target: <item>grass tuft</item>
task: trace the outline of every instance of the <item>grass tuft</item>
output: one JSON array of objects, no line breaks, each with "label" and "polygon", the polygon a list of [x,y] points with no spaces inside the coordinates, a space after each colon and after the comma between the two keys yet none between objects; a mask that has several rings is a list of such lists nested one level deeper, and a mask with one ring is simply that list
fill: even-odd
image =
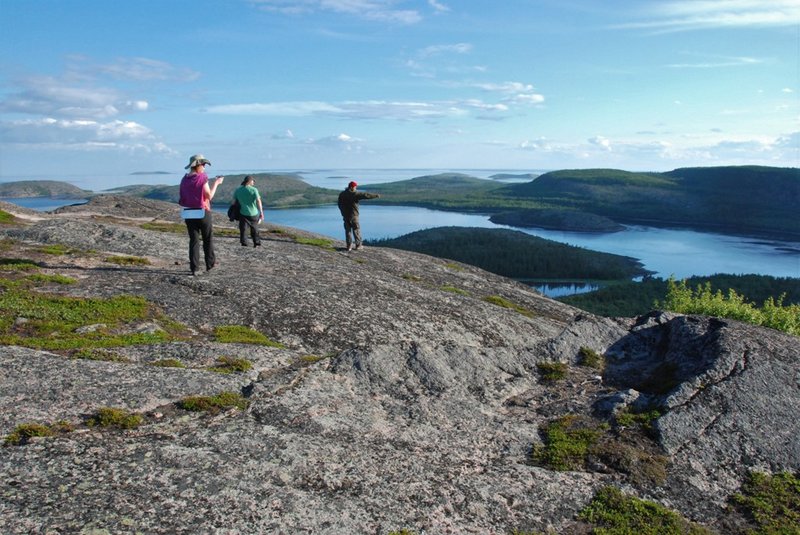
[{"label": "grass tuft", "polygon": [[555,382],[563,379],[567,376],[568,368],[568,364],[561,362],[545,362],[537,364],[537,369],[544,381],[549,382]]},{"label": "grass tuft", "polygon": [[579,350],[579,365],[595,369],[602,371],[605,366],[605,361],[604,357],[588,347],[581,347]]},{"label": "grass tuft", "polygon": [[483,300],[490,303],[501,307],[510,309],[528,317],[532,318],[536,315],[531,311],[500,296],[494,295],[483,297]]},{"label": "grass tuft", "polygon": [[771,535],[794,534],[800,533],[800,474],[793,474],[789,472],[784,472],[771,475],[758,472],[751,472],[742,487],[742,493],[734,495],[731,500],[736,507],[742,510],[751,521],[756,525],[757,529],[751,532],[755,535]]},{"label": "grass tuft", "polygon": [[151,263],[147,258],[135,256],[126,256],[110,256],[105,258],[104,262],[116,264],[121,266],[144,265],[150,265]]},{"label": "grass tuft", "polygon": [[180,360],[173,358],[166,358],[168,359],[163,359],[155,361],[149,364],[152,366],[158,367],[179,368],[186,368],[185,364],[183,364]]}]

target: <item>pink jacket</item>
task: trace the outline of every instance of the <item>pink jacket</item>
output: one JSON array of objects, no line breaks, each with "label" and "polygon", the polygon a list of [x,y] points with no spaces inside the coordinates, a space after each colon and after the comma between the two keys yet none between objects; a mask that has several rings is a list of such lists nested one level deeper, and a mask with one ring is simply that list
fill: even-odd
[{"label": "pink jacket", "polygon": [[192,208],[203,208],[210,211],[210,203],[203,192],[208,181],[208,176],[204,173],[188,173],[182,178],[179,191],[179,205],[183,207]]}]

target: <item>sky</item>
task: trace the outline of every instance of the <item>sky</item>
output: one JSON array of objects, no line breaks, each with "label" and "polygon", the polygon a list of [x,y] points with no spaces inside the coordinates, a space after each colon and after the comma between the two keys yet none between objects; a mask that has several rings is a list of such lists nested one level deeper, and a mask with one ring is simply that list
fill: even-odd
[{"label": "sky", "polygon": [[798,167],[800,151],[800,0],[118,0],[0,0],[0,181],[155,172],[182,173],[190,155],[202,152],[212,163],[212,170],[389,169],[513,169],[525,171],[582,168],[614,168],[635,171],[660,171],[689,166],[754,165]]}]

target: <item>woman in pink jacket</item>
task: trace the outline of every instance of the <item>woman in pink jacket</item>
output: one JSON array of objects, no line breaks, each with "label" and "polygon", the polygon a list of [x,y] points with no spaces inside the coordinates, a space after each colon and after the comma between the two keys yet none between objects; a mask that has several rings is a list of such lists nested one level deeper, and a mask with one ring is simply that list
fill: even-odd
[{"label": "woman in pink jacket", "polygon": [[204,170],[206,165],[212,165],[201,153],[191,156],[189,163],[185,168],[191,170],[181,179],[179,203],[182,207],[195,210],[203,210],[202,215],[198,212],[191,215],[195,217],[185,218],[190,241],[189,246],[189,256],[191,273],[195,277],[200,266],[199,256],[199,243],[202,235],[204,256],[206,271],[213,269],[216,264],[213,242],[213,233],[211,203],[218,186],[224,181],[224,176],[217,176],[210,187],[208,177]]}]

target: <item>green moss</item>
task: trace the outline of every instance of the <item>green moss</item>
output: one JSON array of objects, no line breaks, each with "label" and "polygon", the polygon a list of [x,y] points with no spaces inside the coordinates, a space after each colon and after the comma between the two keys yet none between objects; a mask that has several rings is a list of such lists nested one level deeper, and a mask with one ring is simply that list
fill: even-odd
[{"label": "green moss", "polygon": [[177,404],[179,408],[189,411],[217,413],[225,409],[232,408],[236,408],[240,410],[246,410],[249,401],[237,393],[226,391],[214,396],[193,396],[182,399]]},{"label": "green moss", "polygon": [[418,276],[410,274],[403,274],[402,277],[403,279],[414,282],[421,282],[422,278]]},{"label": "green moss", "polygon": [[[175,339],[179,331],[148,333],[126,333],[126,325],[148,319],[159,319],[164,317],[141,297],[121,295],[109,298],[84,298],[49,294],[16,287],[0,293],[0,344],[25,346],[39,349],[62,350],[84,348],[112,347],[135,344],[156,343]],[[90,332],[78,332],[80,327],[98,326]],[[15,322],[20,317],[28,320],[21,324]],[[170,329],[177,325],[172,322]]]},{"label": "green moss", "polygon": [[652,431],[652,423],[660,417],[661,413],[657,410],[653,410],[639,413],[628,410],[623,410],[615,416],[615,421],[618,426],[631,427],[639,427],[647,431]]},{"label": "green moss", "polygon": [[26,276],[26,279],[30,280],[36,283],[52,283],[56,284],[65,285],[75,284],[77,280],[71,277],[66,276],[58,274],[49,275],[37,273]]},{"label": "green moss", "polygon": [[15,217],[11,214],[3,210],[0,210],[0,224],[9,224],[14,223],[15,219]]},{"label": "green moss", "polygon": [[544,381],[551,382],[562,380],[567,376],[568,366],[566,363],[558,362],[544,362],[537,364],[537,369]]},{"label": "green moss", "polygon": [[127,358],[112,352],[99,349],[88,349],[84,348],[77,351],[72,354],[72,357],[78,359],[101,361],[127,363],[131,361]]},{"label": "green moss", "polygon": [[532,463],[560,471],[575,470],[583,468],[590,449],[598,440],[602,434],[602,428],[597,424],[587,419],[572,415],[567,415],[547,424],[542,431],[543,444],[534,446],[531,455]]},{"label": "green moss", "polygon": [[10,445],[17,445],[26,444],[32,437],[44,437],[53,436],[54,432],[49,426],[36,423],[19,424],[5,439],[5,444]]},{"label": "green moss", "polygon": [[28,443],[32,437],[49,437],[72,432],[75,428],[72,424],[63,420],[50,424],[27,423],[19,425],[5,438],[5,445],[23,445]]},{"label": "green moss", "polygon": [[86,420],[86,425],[90,427],[95,427],[95,426],[107,428],[110,427],[121,429],[132,429],[137,427],[143,423],[143,418],[140,414],[131,413],[123,409],[122,408],[100,408],[97,413]]},{"label": "green moss", "polygon": [[135,256],[109,256],[104,259],[105,262],[112,263],[123,266],[140,265],[150,265],[151,263],[147,258]]},{"label": "green moss", "polygon": [[536,315],[531,311],[500,296],[494,295],[483,297],[484,302],[485,301],[501,307],[510,309],[531,318]]},{"label": "green moss", "polygon": [[656,503],[625,495],[617,488],[608,486],[599,490],[589,505],[580,512],[579,518],[596,526],[592,533],[600,535],[681,535],[685,534],[696,535],[711,535],[710,531],[703,527],[690,522],[674,511],[668,509]]},{"label": "green moss", "polygon": [[44,245],[37,248],[39,252],[52,255],[59,256],[70,254],[74,252],[74,250],[64,245],[60,244],[50,244],[48,245]]},{"label": "green moss", "polygon": [[217,365],[207,369],[219,373],[228,374],[238,372],[245,372],[252,369],[252,364],[249,360],[242,358],[235,358],[226,356],[222,356],[217,359]]},{"label": "green moss", "polygon": [[37,270],[39,267],[34,261],[25,259],[5,258],[0,258],[0,271],[26,271]]},{"label": "green moss", "polygon": [[172,358],[167,359],[163,359],[155,361],[149,364],[152,366],[158,367],[181,368],[187,368],[180,360]]},{"label": "green moss", "polygon": [[299,244],[308,245],[319,247],[326,249],[333,249],[333,244],[332,240],[317,238],[294,237],[294,241]]},{"label": "green moss", "polygon": [[751,472],[742,487],[742,492],[733,496],[731,500],[736,507],[742,510],[758,528],[750,532],[754,535],[786,535],[800,533],[800,474],[793,474],[789,472],[783,472],[772,475],[756,472]]},{"label": "green moss", "polygon": [[449,262],[443,265],[445,266],[445,267],[454,271],[463,271],[464,267],[461,265],[457,263],[453,262]]},{"label": "green moss", "polygon": [[416,535],[416,533],[415,532],[405,528],[402,528],[404,529],[391,531],[386,535]]},{"label": "green moss", "polygon": [[599,370],[603,370],[605,366],[605,362],[604,357],[588,347],[581,347],[579,350],[579,365],[592,368]]},{"label": "green moss", "polygon": [[263,345],[280,348],[284,348],[283,345],[270,339],[261,333],[253,329],[244,326],[236,325],[227,325],[223,326],[218,326],[215,330],[215,337],[217,342],[224,343],[239,343]]},{"label": "green moss", "polygon": [[470,294],[467,291],[457,287],[449,285],[445,285],[440,288],[443,291],[453,293],[460,295],[468,296]]}]

